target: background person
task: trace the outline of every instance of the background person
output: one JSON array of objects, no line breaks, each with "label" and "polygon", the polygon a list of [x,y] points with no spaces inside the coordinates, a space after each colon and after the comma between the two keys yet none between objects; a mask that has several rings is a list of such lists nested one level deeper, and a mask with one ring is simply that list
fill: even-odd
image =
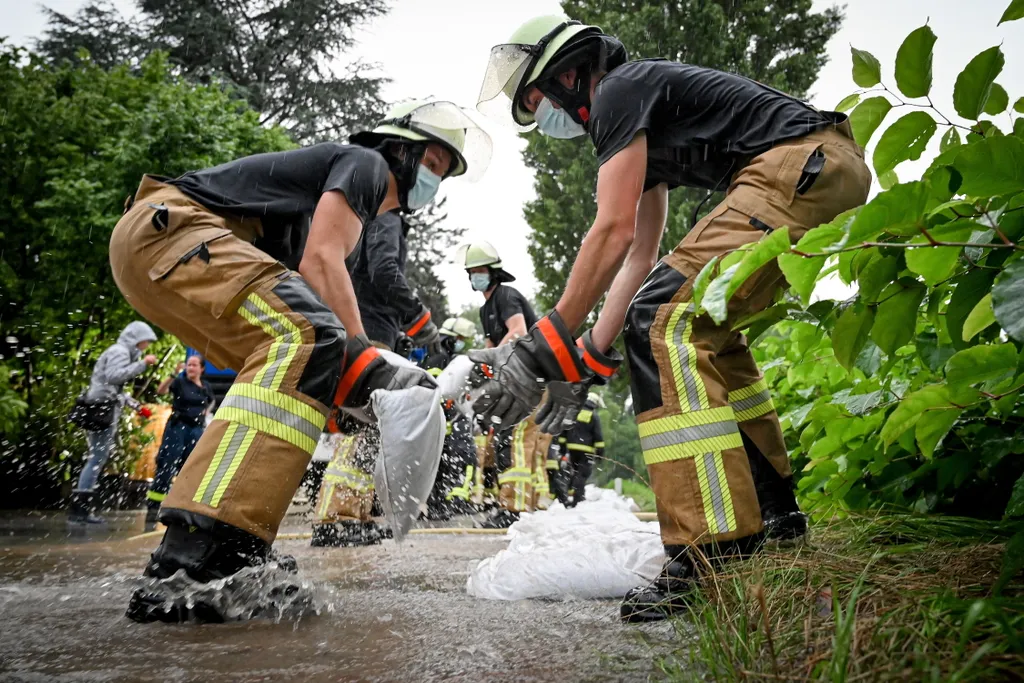
[{"label": "background person", "polygon": [[74,524],[99,524],[105,521],[93,511],[95,489],[116,440],[120,412],[124,404],[122,393],[123,385],[141,374],[147,367],[157,363],[155,355],[141,355],[156,338],[153,329],[145,322],[135,321],[128,324],[119,336],[117,342],[104,351],[93,368],[89,387],[75,408],[81,408],[99,418],[95,423],[96,429],[87,429],[88,458],[72,494],[67,522]]},{"label": "background person", "polygon": [[203,378],[204,362],[201,356],[195,353],[177,367],[177,374],[163,380],[157,389],[157,395],[165,395],[169,393],[173,396],[171,413],[166,424],[157,458],[157,471],[147,493],[147,507],[146,526],[151,527],[157,523],[159,508],[175,478],[205,429],[205,417],[216,401],[210,384]]}]

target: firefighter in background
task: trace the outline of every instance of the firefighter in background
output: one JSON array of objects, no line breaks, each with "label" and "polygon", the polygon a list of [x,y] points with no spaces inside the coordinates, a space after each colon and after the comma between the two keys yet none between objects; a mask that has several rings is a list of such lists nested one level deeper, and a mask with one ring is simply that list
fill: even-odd
[{"label": "firefighter in background", "polygon": [[[460,246],[457,259],[462,261],[473,289],[483,294],[485,302],[479,311],[487,348],[503,346],[525,334],[537,322],[537,317],[526,297],[516,289],[506,284],[516,279],[503,268],[499,253],[489,242],[480,241]],[[498,431],[492,437],[498,475],[500,509],[481,524],[482,528],[506,528],[518,520],[520,512],[531,511],[534,507],[534,455],[532,451],[539,431],[528,420],[526,424]]]},{"label": "firefighter in background", "polygon": [[476,507],[481,510],[491,509],[499,506],[499,500],[500,490],[498,486],[498,477],[494,447],[494,438],[495,430],[474,417],[474,440],[477,456],[477,466],[474,476],[473,491],[470,499]]},{"label": "firefighter in background", "polygon": [[[377,348],[398,351],[400,339],[414,346],[424,346],[436,343],[440,335],[430,312],[413,290],[405,275],[409,225],[402,215],[415,210],[411,207],[399,207],[376,217],[366,228],[356,248],[346,260],[364,329],[369,340]],[[321,481],[313,524],[311,545],[316,546],[356,546],[380,543],[386,532],[370,517],[374,495],[373,472],[376,440],[362,432],[369,428],[357,423],[346,422],[354,427],[353,439],[332,437],[333,454],[326,470],[335,473]],[[392,107],[385,119],[372,130],[354,134],[350,139],[353,143],[372,148],[392,139],[414,140],[423,135],[401,126],[401,119],[426,103],[413,101]],[[332,491],[333,501],[323,494]],[[331,511],[322,517],[320,511]]]},{"label": "firefighter in background", "polygon": [[603,399],[595,392],[589,392],[587,399],[572,426],[558,437],[561,452],[567,463],[568,476],[565,506],[574,507],[585,499],[585,485],[592,472],[595,459],[603,456],[605,443],[598,408],[604,408]]},{"label": "firefighter in background", "polygon": [[[452,399],[446,399],[443,406],[446,423],[446,434],[435,484],[427,502],[426,518],[433,520],[445,520],[456,514],[468,514],[474,511],[470,501],[477,463],[476,449],[473,438],[473,422]],[[440,340],[424,361],[424,367],[434,378],[438,377],[454,358],[462,353],[476,335],[476,326],[470,321],[460,317],[453,317],[445,320],[440,329]]]}]

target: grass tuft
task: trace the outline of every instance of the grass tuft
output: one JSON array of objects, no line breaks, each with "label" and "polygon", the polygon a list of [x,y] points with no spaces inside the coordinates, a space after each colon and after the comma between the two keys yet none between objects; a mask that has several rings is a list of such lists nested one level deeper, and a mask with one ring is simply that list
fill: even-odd
[{"label": "grass tuft", "polygon": [[749,560],[730,564],[694,600],[690,613],[675,623],[684,645],[658,663],[670,680],[767,681],[1001,681],[1024,680],[1024,585],[1019,574],[995,591],[1005,550],[1014,526],[952,517],[932,518],[908,515],[887,515],[874,517],[856,517],[812,527],[811,543],[798,548],[768,550]]}]

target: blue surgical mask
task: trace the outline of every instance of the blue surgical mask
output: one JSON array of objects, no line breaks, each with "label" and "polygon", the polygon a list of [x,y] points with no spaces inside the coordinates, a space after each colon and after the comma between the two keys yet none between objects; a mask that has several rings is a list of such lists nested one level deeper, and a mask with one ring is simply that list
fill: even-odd
[{"label": "blue surgical mask", "polygon": [[490,287],[491,279],[491,275],[488,273],[474,273],[470,275],[470,279],[472,287],[475,291],[484,292]]},{"label": "blue surgical mask", "polygon": [[563,109],[556,109],[545,96],[538,105],[535,114],[535,119],[540,132],[550,137],[561,139],[569,139],[581,136],[586,134],[586,129],[578,123]]},{"label": "blue surgical mask", "polygon": [[462,340],[457,340],[454,345],[454,351],[458,353],[462,351],[465,347],[465,342]]},{"label": "blue surgical mask", "polygon": [[420,164],[417,170],[416,178],[413,187],[409,190],[407,198],[407,205],[410,210],[416,210],[425,206],[433,200],[443,179],[429,170],[424,165]]}]

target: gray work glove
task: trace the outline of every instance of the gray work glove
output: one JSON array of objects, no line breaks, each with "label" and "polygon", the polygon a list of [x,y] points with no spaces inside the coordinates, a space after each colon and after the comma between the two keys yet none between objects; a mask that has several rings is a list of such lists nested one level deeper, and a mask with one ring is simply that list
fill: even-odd
[{"label": "gray work glove", "polygon": [[476,364],[471,380],[474,412],[488,425],[512,426],[529,416],[540,401],[545,387],[545,381],[514,352],[518,341],[495,348],[470,351],[468,355]]},{"label": "gray work glove", "polygon": [[438,329],[432,320],[430,311],[423,305],[420,314],[411,322],[407,325],[403,331],[412,341],[415,346],[424,346],[435,343],[439,340],[440,336]]},{"label": "gray work glove", "polygon": [[572,426],[575,421],[587,398],[591,382],[571,383],[556,381],[548,384],[546,398],[535,416],[535,420],[543,433],[555,435]]}]

